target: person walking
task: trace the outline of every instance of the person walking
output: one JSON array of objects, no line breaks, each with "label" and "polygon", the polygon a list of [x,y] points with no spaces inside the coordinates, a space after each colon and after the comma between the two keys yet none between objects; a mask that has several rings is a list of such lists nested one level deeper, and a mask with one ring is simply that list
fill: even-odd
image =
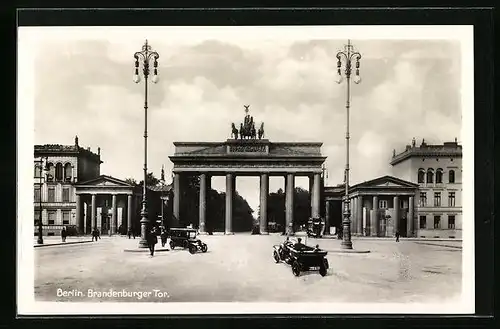
[{"label": "person walking", "polygon": [[92,243],[94,240],[94,238],[96,242],[97,240],[97,230],[94,228],[91,233],[92,237]]},{"label": "person walking", "polygon": [[399,231],[396,231],[396,235],[395,233],[396,238],[396,242],[399,242],[400,235]]},{"label": "person walking", "polygon": [[147,235],[146,238],[150,252],[150,257],[152,257],[154,256],[155,246],[156,245],[158,241],[155,228],[150,229],[152,230],[147,231]]},{"label": "person walking", "polygon": [[131,230],[129,229],[127,233],[128,237],[128,239],[130,239],[132,234]]},{"label": "person walking", "polygon": [[65,227],[63,227],[61,231],[61,234],[62,242],[66,242],[67,232]]},{"label": "person walking", "polygon": [[160,237],[161,237],[161,241],[162,247],[165,247],[165,245],[167,241],[167,233],[165,228],[163,227],[162,226]]}]

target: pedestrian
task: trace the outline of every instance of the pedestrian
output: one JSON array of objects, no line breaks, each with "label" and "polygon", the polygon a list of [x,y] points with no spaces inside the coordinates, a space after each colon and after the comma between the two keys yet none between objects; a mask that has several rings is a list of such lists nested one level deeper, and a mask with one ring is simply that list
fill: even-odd
[{"label": "pedestrian", "polygon": [[395,233],[396,238],[396,242],[399,242],[400,235],[399,231],[396,231],[396,235]]},{"label": "pedestrian", "polygon": [[61,234],[62,242],[65,242],[66,241],[67,233],[66,229],[64,226],[61,231]]},{"label": "pedestrian", "polygon": [[156,245],[158,241],[155,228],[150,229],[152,230],[147,231],[147,235],[146,238],[150,252],[150,257],[153,257],[154,255],[155,245]]},{"label": "pedestrian", "polygon": [[160,236],[161,238],[162,247],[165,247],[165,245],[167,241],[167,233],[165,228],[163,227],[162,227]]},{"label": "pedestrian", "polygon": [[[99,239],[100,240],[101,239],[100,235],[100,231],[101,230],[97,229],[96,228],[97,236]],[[97,242],[97,239],[96,240]]]},{"label": "pedestrian", "polygon": [[132,234],[131,230],[129,229],[127,233],[128,237],[128,239],[130,239]]},{"label": "pedestrian", "polygon": [[94,238],[96,242],[97,240],[97,230],[94,228],[91,233],[92,237],[92,243],[94,240]]}]

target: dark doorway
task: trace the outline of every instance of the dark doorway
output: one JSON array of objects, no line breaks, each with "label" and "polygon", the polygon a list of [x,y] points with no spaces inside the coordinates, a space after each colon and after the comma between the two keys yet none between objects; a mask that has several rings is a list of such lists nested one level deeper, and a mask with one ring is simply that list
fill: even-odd
[{"label": "dark doorway", "polygon": [[404,217],[400,218],[399,224],[399,228],[400,236],[403,237],[407,237],[407,219],[405,215]]},{"label": "dark doorway", "polygon": [[342,201],[340,200],[333,200],[335,201],[330,201],[330,207],[329,211],[330,217],[330,226],[336,228],[337,233],[342,226]]}]

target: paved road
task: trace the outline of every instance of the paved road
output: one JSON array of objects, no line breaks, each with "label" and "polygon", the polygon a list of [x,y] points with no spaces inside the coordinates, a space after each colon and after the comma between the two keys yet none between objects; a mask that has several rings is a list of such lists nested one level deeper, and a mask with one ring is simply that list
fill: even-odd
[{"label": "paved road", "polygon": [[[147,253],[128,253],[123,250],[136,246],[139,241],[122,237],[104,238],[100,242],[61,246],[51,246],[35,249],[35,298],[41,301],[68,301],[91,302],[103,301],[154,302],[225,302],[229,301],[260,302],[435,302],[459,295],[461,287],[461,249],[435,245],[426,245],[408,241],[373,241],[353,240],[355,248],[370,249],[370,254],[348,254],[328,253],[330,268],[326,277],[322,277],[316,272],[307,273],[295,278],[287,264],[275,264],[272,258],[272,245],[280,243],[283,237],[276,235],[262,236],[238,235],[231,236],[201,236],[209,248],[209,252],[192,255],[183,249],[158,253],[151,259]],[[89,288],[96,292],[108,291],[147,292],[151,294],[138,299],[139,295],[124,297],[88,297]],[[319,243],[321,248],[328,250],[339,249],[340,240],[308,240],[308,245]],[[80,291],[83,296],[57,296],[57,290],[68,292]]]}]

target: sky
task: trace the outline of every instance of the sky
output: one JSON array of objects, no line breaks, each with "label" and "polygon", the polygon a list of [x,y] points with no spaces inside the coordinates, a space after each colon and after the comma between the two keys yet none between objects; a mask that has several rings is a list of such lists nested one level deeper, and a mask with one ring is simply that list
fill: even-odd
[{"label": "sky", "polygon": [[[350,182],[354,184],[391,173],[390,161],[393,149],[401,152],[414,136],[419,143],[424,138],[429,144],[462,139],[462,55],[460,42],[452,38],[432,38],[399,37],[366,38],[360,33],[347,34],[296,33],[292,30],[285,34],[234,28],[228,33],[173,30],[149,30],[128,27],[112,29],[74,30],[62,28],[32,32],[34,68],[34,144],[73,144],[76,134],[82,147],[101,148],[101,173],[122,179],[129,178],[142,179],[144,143],[144,83],[135,84],[132,80],[134,71],[134,52],[140,50],[146,38],[153,49],[159,53],[159,84],[148,84],[148,169],[158,176],[164,164],[168,183],[172,166],[168,156],[174,153],[173,141],[202,141],[221,142],[230,137],[232,121],[238,126],[245,114],[243,105],[250,104],[250,113],[258,123],[264,122],[266,136],[271,142],[302,141],[323,142],[322,152],[327,158],[327,185],[342,184],[346,158],[345,132],[346,128],[346,83],[336,84],[336,53],[344,48],[348,37],[362,56],[360,66],[361,84],[351,84],[350,135]],[[236,189],[256,212],[259,198],[258,178],[238,177]],[[212,179],[212,188],[224,192],[225,185],[223,176]],[[283,187],[283,179],[272,177],[270,183],[271,192]],[[308,179],[296,178],[296,185],[308,189]]]}]

